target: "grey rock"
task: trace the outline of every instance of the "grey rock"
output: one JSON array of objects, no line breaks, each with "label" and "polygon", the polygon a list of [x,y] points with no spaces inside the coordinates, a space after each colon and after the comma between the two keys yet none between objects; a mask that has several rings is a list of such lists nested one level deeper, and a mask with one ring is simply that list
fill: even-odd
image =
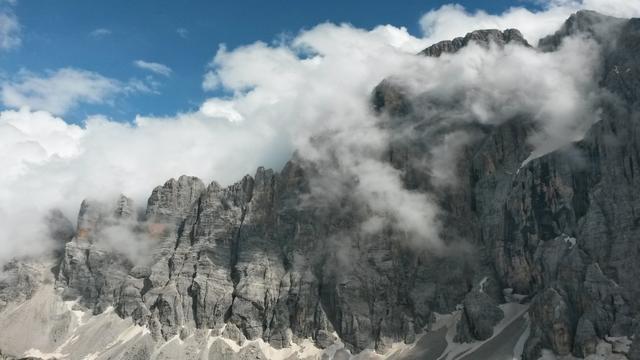
[{"label": "grey rock", "polygon": [[459,342],[471,342],[479,340],[482,341],[491,338],[494,332],[494,328],[504,317],[504,313],[497,305],[494,300],[482,291],[478,290],[474,290],[465,296],[461,318],[457,325],[457,332],[454,341]]},{"label": "grey rock", "polygon": [[178,180],[172,179],[168,180],[165,184],[154,189],[148,201],[146,213],[146,219],[152,223],[174,224],[184,219],[190,210],[195,201],[199,198],[200,194],[205,190],[205,186],[200,179],[182,175]]},{"label": "grey rock", "polygon": [[109,245],[102,242],[102,229],[106,226],[116,225],[121,221],[125,221],[125,226],[129,226],[129,221],[127,208],[132,202],[121,196],[116,203],[111,205],[86,200],[82,202],[78,217],[78,223],[75,237],[66,244],[57,280],[66,285],[66,296],[73,298],[80,296],[84,304],[93,309],[94,313],[100,313],[110,306],[114,305],[114,300],[120,297],[118,289],[127,289],[123,284],[132,265],[128,259]]},{"label": "grey rock", "polygon": [[383,110],[391,116],[400,117],[409,115],[412,111],[412,105],[405,90],[400,86],[394,84],[393,79],[385,79],[374,88],[371,101],[375,111],[380,114]]},{"label": "grey rock", "polygon": [[549,288],[536,295],[532,302],[531,307],[529,312],[532,324],[532,338],[538,337],[543,348],[552,349],[556,354],[564,356],[570,354],[573,347],[574,335],[574,328],[571,316],[571,310],[561,294],[554,289]]},{"label": "grey rock", "polygon": [[42,284],[40,271],[36,264],[25,261],[13,260],[4,265],[0,274],[0,311],[11,302],[21,302],[25,300],[30,299],[40,286]]},{"label": "grey rock", "polygon": [[634,332],[633,341],[629,349],[627,356],[629,360],[640,360],[640,328],[637,328]]},{"label": "grey rock", "polygon": [[244,335],[233,323],[228,323],[230,324],[226,324],[225,328],[221,335],[224,337],[234,341],[239,345],[241,346],[245,343],[246,339]]},{"label": "grey rock", "polygon": [[337,341],[336,337],[332,334],[325,330],[318,330],[315,337],[315,342],[318,347],[322,349],[324,349],[332,345]]},{"label": "grey rock", "polygon": [[597,345],[600,340],[597,335],[593,323],[589,319],[584,316],[580,318],[577,326],[574,343],[574,353],[581,357],[586,357],[596,353]]},{"label": "grey rock", "polygon": [[237,360],[236,354],[231,347],[224,342],[224,341],[220,339],[216,339],[212,344],[209,351],[208,360]]},{"label": "grey rock", "polygon": [[604,44],[610,41],[619,35],[621,28],[629,20],[612,17],[588,10],[581,10],[571,16],[555,34],[540,39],[538,47],[545,51],[552,51],[557,49],[565,38],[576,35],[584,35]]},{"label": "grey rock", "polygon": [[466,46],[470,43],[475,43],[481,46],[488,48],[491,44],[502,47],[508,44],[518,44],[529,48],[530,46],[518,29],[508,29],[503,31],[491,29],[489,30],[477,30],[469,33],[465,36],[439,42],[421,51],[419,55],[438,57],[446,53],[455,53]]}]

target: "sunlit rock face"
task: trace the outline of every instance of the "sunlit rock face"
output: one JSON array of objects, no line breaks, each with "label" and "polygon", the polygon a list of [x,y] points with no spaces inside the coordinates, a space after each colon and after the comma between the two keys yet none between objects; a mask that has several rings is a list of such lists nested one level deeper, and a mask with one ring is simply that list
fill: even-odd
[{"label": "sunlit rock face", "polygon": [[[445,250],[422,246],[396,226],[372,226],[373,210],[350,192],[361,179],[349,177],[338,194],[320,194],[315,187],[333,169],[297,155],[279,172],[262,168],[227,187],[186,176],[170,180],[154,189],[145,207],[123,196],[108,204],[88,200],[81,203],[76,229],[58,213],[51,216],[52,231],[61,244],[49,270],[17,261],[6,266],[0,281],[0,324],[40,304],[39,318],[48,325],[39,330],[36,357],[82,358],[80,354],[142,359],[181,358],[237,359],[338,357],[369,350],[395,358],[466,350],[486,355],[501,338],[525,359],[537,359],[547,350],[559,355],[587,357],[606,350],[610,356],[637,358],[639,337],[626,344],[638,330],[640,207],[640,118],[638,114],[640,79],[640,21],[610,18],[591,12],[578,12],[557,33],[540,41],[539,51],[555,52],[565,38],[578,34],[601,44],[602,66],[597,83],[603,88],[600,119],[579,142],[532,159],[530,136],[539,130],[530,115],[518,115],[499,123],[449,122],[425,115],[424,109],[456,107],[456,99],[432,99],[416,94],[389,78],[372,91],[372,114],[391,135],[381,160],[400,173],[403,188],[417,194],[427,194],[438,206]],[[416,56],[442,57],[453,54],[473,43],[483,47],[530,46],[517,30],[483,30],[431,46]],[[448,160],[455,183],[423,166],[444,139],[456,139],[456,156]],[[31,349],[16,340],[0,340],[2,352],[22,356]],[[102,331],[106,335],[100,349],[88,349]],[[432,345],[439,353],[420,352],[423,341]],[[451,314],[451,322],[442,321],[442,314]]]}]

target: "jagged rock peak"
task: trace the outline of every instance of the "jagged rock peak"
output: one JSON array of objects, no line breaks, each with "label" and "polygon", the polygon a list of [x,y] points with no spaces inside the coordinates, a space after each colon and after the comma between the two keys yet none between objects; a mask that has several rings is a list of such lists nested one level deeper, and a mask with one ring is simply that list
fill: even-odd
[{"label": "jagged rock peak", "polygon": [[579,34],[581,34],[594,39],[600,43],[607,43],[607,39],[613,39],[623,26],[628,20],[605,15],[599,13],[594,11],[586,10],[581,10],[572,15],[568,18],[560,29],[553,34],[539,40],[538,47],[545,51],[553,51],[558,48],[565,38]]},{"label": "jagged rock peak", "polygon": [[126,219],[132,218],[135,213],[133,200],[129,198],[122,194],[121,194],[118,199],[116,204],[116,208],[113,215],[117,218]]},{"label": "jagged rock peak", "polygon": [[89,237],[95,230],[100,218],[104,212],[104,205],[96,201],[84,199],[81,204],[78,216],[76,234],[77,239],[88,239]]},{"label": "jagged rock peak", "polygon": [[465,36],[456,38],[452,40],[447,40],[439,42],[427,48],[419,53],[422,55],[434,57],[438,57],[445,53],[455,53],[469,44],[469,43],[474,42],[484,47],[488,47],[492,43],[501,46],[508,44],[519,44],[530,48],[529,44],[524,38],[520,31],[516,29],[509,29],[502,31],[495,29],[489,29],[487,30],[477,30],[469,33]]},{"label": "jagged rock peak", "polygon": [[394,116],[405,116],[411,113],[412,107],[407,95],[403,88],[397,84],[394,83],[392,79],[385,79],[374,88],[371,101],[375,112],[379,114],[385,111]]},{"label": "jagged rock peak", "polygon": [[205,189],[205,185],[199,178],[183,175],[176,180],[172,178],[163,185],[155,188],[148,200],[146,214],[147,220],[158,223],[175,223],[185,217],[189,211],[191,206],[199,197]]}]

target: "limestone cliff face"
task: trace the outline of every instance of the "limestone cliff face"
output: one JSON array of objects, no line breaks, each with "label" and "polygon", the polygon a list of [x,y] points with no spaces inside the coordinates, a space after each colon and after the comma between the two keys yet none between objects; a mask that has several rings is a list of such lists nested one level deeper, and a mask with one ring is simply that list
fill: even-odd
[{"label": "limestone cliff face", "polygon": [[[148,325],[157,340],[188,336],[195,329],[218,329],[234,325],[248,340],[262,338],[276,348],[285,347],[303,338],[314,338],[325,347],[331,344],[334,331],[356,351],[370,347],[382,350],[388,345],[399,340],[413,342],[416,334],[430,319],[432,307],[447,312],[456,302],[435,298],[434,292],[422,288],[432,286],[419,278],[431,276],[428,266],[419,264],[420,259],[384,235],[361,240],[340,204],[324,208],[308,204],[307,170],[293,160],[279,174],[260,168],[255,175],[224,189],[214,182],[205,188],[198,181],[183,177],[155,189],[149,201],[146,218],[140,222],[155,242],[154,255],[147,266],[137,266],[117,259],[117,250],[109,260],[100,243],[101,222],[115,220],[94,213],[88,202],[83,203],[76,237],[67,244],[59,278],[68,288],[68,293],[82,296],[82,301],[97,313],[112,304],[122,317],[132,316],[137,323]],[[331,244],[331,237],[340,232],[354,235],[341,237],[342,244]]]},{"label": "limestone cliff face", "polygon": [[[527,139],[536,129],[530,118],[515,117],[499,125],[462,124],[453,127],[422,116],[414,98],[392,81],[384,81],[374,91],[371,102],[389,131],[412,129],[401,141],[390,141],[384,160],[403,173],[403,185],[410,191],[431,193],[442,210],[443,240],[454,245],[465,239],[465,250],[452,254],[434,254],[407,246],[402,232],[389,228],[373,233],[362,233],[359,226],[369,210],[346,192],[332,202],[322,201],[310,188],[314,179],[322,175],[317,165],[294,156],[279,173],[261,168],[228,187],[185,176],[155,188],[142,212],[124,195],[112,204],[83,201],[72,240],[67,222],[55,228],[65,246],[55,278],[67,299],[77,299],[96,315],[112,308],[118,315],[148,328],[154,341],[195,338],[210,330],[237,341],[261,339],[275,348],[285,348],[310,337],[322,349],[339,340],[354,352],[370,348],[384,354],[394,342],[413,343],[426,326],[434,322],[436,313],[450,313],[461,303],[461,315],[454,338],[461,343],[490,339],[504,314],[497,305],[516,298],[529,304],[530,332],[523,358],[538,359],[542,349],[584,357],[596,352],[598,343],[607,337],[629,337],[638,332],[640,254],[640,117],[640,20],[614,19],[590,12],[578,12],[556,34],[539,42],[541,50],[553,52],[565,37],[578,33],[600,40],[616,38],[603,45],[603,68],[599,83],[611,95],[602,101],[602,116],[583,139],[569,147],[526,162],[532,150]],[[420,163],[444,135],[463,132],[469,137],[452,165],[459,180],[455,186],[442,185]],[[455,52],[470,43],[529,46],[517,30],[487,30],[435,45],[420,53],[429,57]],[[7,282],[29,284],[29,270],[14,264]],[[143,256],[127,257],[121,241],[135,241]],[[0,296],[10,287],[24,297],[30,296],[32,288],[5,285],[0,280]],[[210,349],[223,353],[230,351],[218,342]],[[633,359],[639,347],[637,336],[629,354]]]}]

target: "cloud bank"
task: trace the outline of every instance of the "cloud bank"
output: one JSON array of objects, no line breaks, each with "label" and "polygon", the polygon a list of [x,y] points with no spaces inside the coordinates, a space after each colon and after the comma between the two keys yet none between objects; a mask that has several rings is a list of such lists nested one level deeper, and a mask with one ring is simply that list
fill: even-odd
[{"label": "cloud bank", "polygon": [[[380,226],[394,226],[406,231],[413,244],[433,249],[441,249],[439,209],[429,194],[410,192],[403,187],[400,172],[381,160],[391,135],[379,126],[369,104],[372,89],[382,80],[391,76],[409,89],[415,98],[461,98],[457,113],[440,113],[448,121],[500,123],[519,111],[531,114],[544,131],[533,143],[541,154],[581,135],[583,128],[576,123],[583,114],[592,114],[590,97],[595,96],[592,76],[598,60],[594,43],[578,39],[567,42],[557,53],[546,54],[512,45],[502,49],[471,46],[457,54],[436,59],[414,56],[419,51],[442,37],[460,36],[469,30],[484,27],[523,27],[526,36],[546,35],[556,30],[572,9],[585,3],[552,2],[539,12],[515,8],[499,15],[469,13],[458,6],[446,6],[426,14],[421,20],[426,36],[415,38],[404,29],[387,25],[364,31],[348,25],[323,24],[302,32],[291,40],[271,45],[259,42],[234,49],[220,48],[207,69],[203,83],[204,89],[222,89],[228,96],[209,98],[195,111],[164,118],[138,116],[132,124],[92,115],[83,126],[69,125],[60,116],[80,102],[100,103],[125,90],[129,84],[77,69],[64,69],[41,76],[25,73],[2,85],[2,101],[16,110],[0,111],[0,165],[9,175],[0,178],[0,260],[33,253],[33,248],[46,249],[46,234],[41,220],[50,208],[57,207],[73,219],[83,198],[113,199],[121,192],[143,205],[154,186],[185,173],[228,185],[263,165],[279,169],[295,150],[306,159],[325,164],[331,159],[315,189],[329,195],[342,189],[338,184],[357,179],[349,190],[372,212],[372,221],[363,225],[368,231]],[[453,134],[426,165],[443,184],[456,175],[446,170],[452,150],[465,143],[465,135]],[[623,1],[613,10],[626,12]],[[597,120],[588,115],[586,123]],[[560,134],[556,140],[548,135]]]}]

